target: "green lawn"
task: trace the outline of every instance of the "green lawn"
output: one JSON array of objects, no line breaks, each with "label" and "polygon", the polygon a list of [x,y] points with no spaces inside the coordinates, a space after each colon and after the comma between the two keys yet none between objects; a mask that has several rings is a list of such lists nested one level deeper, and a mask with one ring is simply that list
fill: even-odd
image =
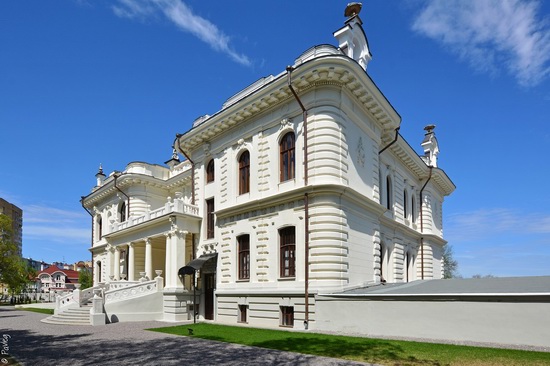
[{"label": "green lawn", "polygon": [[28,307],[26,308],[18,308],[15,310],[22,310],[29,311],[46,314],[50,315],[54,314],[54,310],[52,309],[36,308]]},{"label": "green lawn", "polygon": [[550,365],[550,353],[450,345],[353,337],[279,330],[271,330],[243,327],[226,326],[213,324],[200,323],[180,326],[149,329],[154,331],[186,336],[190,335],[188,329],[193,329],[193,337],[219,341],[293,352],[389,365],[472,365],[476,366],[519,365]]}]

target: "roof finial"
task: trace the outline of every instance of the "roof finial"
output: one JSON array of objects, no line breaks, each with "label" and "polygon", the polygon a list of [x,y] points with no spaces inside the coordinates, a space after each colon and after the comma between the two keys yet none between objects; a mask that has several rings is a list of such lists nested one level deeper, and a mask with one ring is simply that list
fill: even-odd
[{"label": "roof finial", "polygon": [[355,16],[359,14],[362,8],[362,3],[356,2],[352,2],[354,3],[348,3],[345,10],[344,16],[350,18]]},{"label": "roof finial", "polygon": [[98,172],[96,174],[96,178],[97,176],[101,176],[105,177],[105,175],[102,168],[102,164],[100,163]]}]

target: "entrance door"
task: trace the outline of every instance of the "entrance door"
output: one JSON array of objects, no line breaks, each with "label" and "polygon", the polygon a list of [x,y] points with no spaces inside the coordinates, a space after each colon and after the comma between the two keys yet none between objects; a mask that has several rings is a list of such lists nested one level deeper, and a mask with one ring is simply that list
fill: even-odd
[{"label": "entrance door", "polygon": [[208,273],[204,275],[204,280],[205,284],[204,288],[205,292],[205,319],[214,320],[214,301],[215,279],[215,273]]}]

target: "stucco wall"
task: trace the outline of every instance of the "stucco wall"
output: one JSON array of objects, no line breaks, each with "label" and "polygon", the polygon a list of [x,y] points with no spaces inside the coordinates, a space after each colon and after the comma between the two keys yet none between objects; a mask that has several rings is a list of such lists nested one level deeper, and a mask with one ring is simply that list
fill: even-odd
[{"label": "stucco wall", "polygon": [[356,299],[346,300],[323,297],[316,297],[316,311],[317,315],[316,330],[341,332],[375,337],[379,336],[425,338],[460,342],[465,341],[514,345],[526,345],[547,347],[550,343],[550,302],[512,302],[509,298],[506,302],[482,301],[431,301],[427,300],[417,301],[393,301]]}]

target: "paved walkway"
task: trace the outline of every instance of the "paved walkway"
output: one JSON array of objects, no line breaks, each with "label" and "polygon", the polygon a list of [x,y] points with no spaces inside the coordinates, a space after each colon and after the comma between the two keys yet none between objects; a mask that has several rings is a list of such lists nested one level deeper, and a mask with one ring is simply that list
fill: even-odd
[{"label": "paved walkway", "polygon": [[24,366],[55,365],[59,366],[102,365],[153,365],[157,366],[166,365],[290,365],[294,366],[303,365],[327,366],[332,365],[366,365],[361,363],[340,360],[231,344],[172,335],[143,330],[149,328],[168,326],[174,324],[154,321],[110,324],[105,326],[67,326],[53,325],[40,322],[46,315],[2,306],[0,310],[0,330],[3,340],[2,347],[9,347],[8,353]]}]

